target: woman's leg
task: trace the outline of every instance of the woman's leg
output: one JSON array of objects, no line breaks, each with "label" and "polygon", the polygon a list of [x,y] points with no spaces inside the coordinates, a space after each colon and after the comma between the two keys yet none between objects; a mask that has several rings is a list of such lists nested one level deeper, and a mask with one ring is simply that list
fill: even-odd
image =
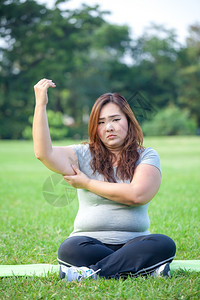
[{"label": "woman's leg", "polygon": [[114,252],[115,251],[107,247],[102,243],[99,240],[85,236],[75,236],[73,237],[67,238],[60,246],[58,252],[58,262],[66,266],[74,266],[78,267],[87,266],[87,267],[92,264],[96,264],[96,263]]},{"label": "woman's leg", "polygon": [[158,267],[163,264],[167,262],[171,262],[175,256],[176,248],[174,241],[168,237],[164,235],[158,234],[149,234],[151,235],[141,236],[136,238],[132,240],[127,243],[122,247],[116,251],[105,257],[99,261],[95,264],[91,264],[89,267],[95,271],[99,269],[102,269],[98,274],[103,277],[108,278],[112,277],[117,278],[124,274],[130,273],[134,275],[139,275],[147,274],[152,272]]}]

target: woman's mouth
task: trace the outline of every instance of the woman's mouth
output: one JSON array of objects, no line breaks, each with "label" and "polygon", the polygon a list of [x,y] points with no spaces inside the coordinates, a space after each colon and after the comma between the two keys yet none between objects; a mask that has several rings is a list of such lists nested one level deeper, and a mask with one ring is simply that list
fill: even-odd
[{"label": "woman's mouth", "polygon": [[107,136],[107,139],[113,139],[117,136],[115,135],[111,134]]}]

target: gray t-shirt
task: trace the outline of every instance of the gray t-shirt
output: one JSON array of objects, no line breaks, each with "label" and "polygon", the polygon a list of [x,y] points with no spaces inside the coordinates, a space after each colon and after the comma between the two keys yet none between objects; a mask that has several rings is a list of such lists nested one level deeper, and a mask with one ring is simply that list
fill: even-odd
[{"label": "gray t-shirt", "polygon": [[[74,230],[70,236],[89,236],[97,239],[104,243],[113,244],[120,244],[125,243],[129,240],[139,236],[149,234],[148,227],[149,229],[150,223],[148,212],[148,207],[149,203],[139,206],[132,206],[119,203],[97,195],[87,190],[81,189],[77,189],[79,204],[79,209],[74,224]],[[90,166],[91,156],[88,144],[72,145],[78,159],[80,170],[86,174],[89,178],[97,180],[104,181],[103,176],[96,172],[94,175]],[[155,166],[160,170],[160,160],[159,156],[155,150],[149,147],[143,151],[140,151],[140,156],[137,162],[137,165],[141,163],[149,164]],[[123,181],[116,178],[117,182],[131,183],[127,180]],[[114,168],[114,172],[116,173],[116,168]]]}]

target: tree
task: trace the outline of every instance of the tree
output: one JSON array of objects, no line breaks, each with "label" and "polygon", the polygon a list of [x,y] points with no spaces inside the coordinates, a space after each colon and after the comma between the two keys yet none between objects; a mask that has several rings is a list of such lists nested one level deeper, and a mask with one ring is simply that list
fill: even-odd
[{"label": "tree", "polygon": [[170,103],[177,103],[177,89],[179,84],[177,60],[179,45],[176,40],[176,36],[173,30],[164,29],[165,27],[152,24],[139,39],[135,40],[132,50],[132,54],[133,64],[130,76],[129,85],[130,87],[132,85],[135,90],[142,90],[147,98],[149,98],[152,103],[160,108],[167,106]]},{"label": "tree", "polygon": [[89,112],[94,102],[99,95],[106,92],[119,92],[132,102],[134,108],[134,101],[131,96],[140,90],[151,106],[157,106],[162,109],[172,103],[181,108],[187,108],[197,120],[200,127],[199,74],[200,33],[199,24],[191,27],[186,47],[181,47],[177,42],[175,32],[162,26],[151,25],[140,38],[131,40],[128,26],[122,26],[111,24],[105,21],[104,17],[107,12],[102,11],[98,5],[92,6],[83,5],[75,10],[61,10],[58,5],[64,0],[58,0],[53,9],[49,9],[33,0],[2,0],[0,10],[0,36],[4,43],[0,49],[0,138],[22,138],[22,133],[28,124],[29,115],[33,115],[34,103],[33,86],[39,79],[44,77],[53,79],[56,84],[57,88],[49,91],[49,98],[48,109],[73,117],[75,121],[75,128],[67,132],[72,135],[79,132],[81,138],[87,134],[87,123]]},{"label": "tree", "polygon": [[3,0],[2,7],[2,12],[0,21],[1,27],[1,36],[8,44],[3,48],[1,48],[0,75],[1,94],[0,95],[1,118],[0,135],[1,138],[20,138],[24,128],[28,121],[28,116],[32,114],[34,105],[33,94],[33,85],[42,77],[52,78],[57,83],[57,89],[50,90],[50,100],[48,106],[51,109],[72,115],[80,126],[83,116],[82,111],[91,107],[91,101],[98,95],[109,87],[108,80],[111,69],[110,58],[114,62],[120,60],[123,56],[130,38],[127,27],[114,26],[107,24],[103,17],[105,13],[100,11],[99,6],[91,7],[84,5],[80,8],[73,11],[62,11],[56,6],[52,11],[32,0],[28,0],[24,2],[18,0],[14,0],[9,2]]},{"label": "tree", "polygon": [[192,119],[188,110],[182,110],[179,108],[173,105],[169,105],[169,106],[160,110],[151,121],[145,121],[142,126],[143,131],[144,135],[150,136],[154,136],[185,135],[192,135],[196,134],[197,130],[197,125],[193,117]]},{"label": "tree", "polygon": [[[1,36],[7,44],[5,48],[1,48],[0,82],[1,88],[0,102],[1,110],[1,131],[0,136],[3,138],[19,138],[24,127],[27,121],[27,116],[33,111],[33,94],[32,87],[37,77],[42,77],[48,74],[48,67],[54,63],[53,55],[55,50],[49,44],[48,34],[49,23],[52,23],[52,15],[50,10],[47,10],[45,6],[37,4],[35,1],[30,0],[23,2],[16,0],[11,2],[3,1],[1,8],[1,17],[0,21],[1,27]],[[59,32],[50,33],[55,34],[57,39],[59,39]],[[43,66],[48,66],[46,70]]]},{"label": "tree", "polygon": [[189,34],[190,34],[187,40],[187,47],[183,49],[179,57],[180,64],[180,68],[179,73],[180,73],[181,83],[178,96],[178,102],[181,107],[187,107],[196,119],[200,129],[200,87],[199,83],[200,79],[200,24],[196,24],[191,26],[190,25]]}]

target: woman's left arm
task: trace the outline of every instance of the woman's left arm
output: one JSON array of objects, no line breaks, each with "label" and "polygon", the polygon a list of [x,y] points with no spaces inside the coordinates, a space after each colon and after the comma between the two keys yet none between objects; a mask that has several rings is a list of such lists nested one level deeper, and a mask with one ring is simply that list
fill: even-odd
[{"label": "woman's left arm", "polygon": [[116,202],[122,203],[128,205],[143,205],[149,202],[155,195],[158,191],[160,186],[161,180],[161,174],[158,168],[152,165],[146,164],[141,164],[136,167],[132,181],[129,184],[125,183],[113,183],[95,180],[89,178],[82,172],[78,169],[74,167],[73,168],[76,174],[71,176],[63,176],[66,181],[71,185],[76,188],[85,189],[89,191],[98,195]]}]

